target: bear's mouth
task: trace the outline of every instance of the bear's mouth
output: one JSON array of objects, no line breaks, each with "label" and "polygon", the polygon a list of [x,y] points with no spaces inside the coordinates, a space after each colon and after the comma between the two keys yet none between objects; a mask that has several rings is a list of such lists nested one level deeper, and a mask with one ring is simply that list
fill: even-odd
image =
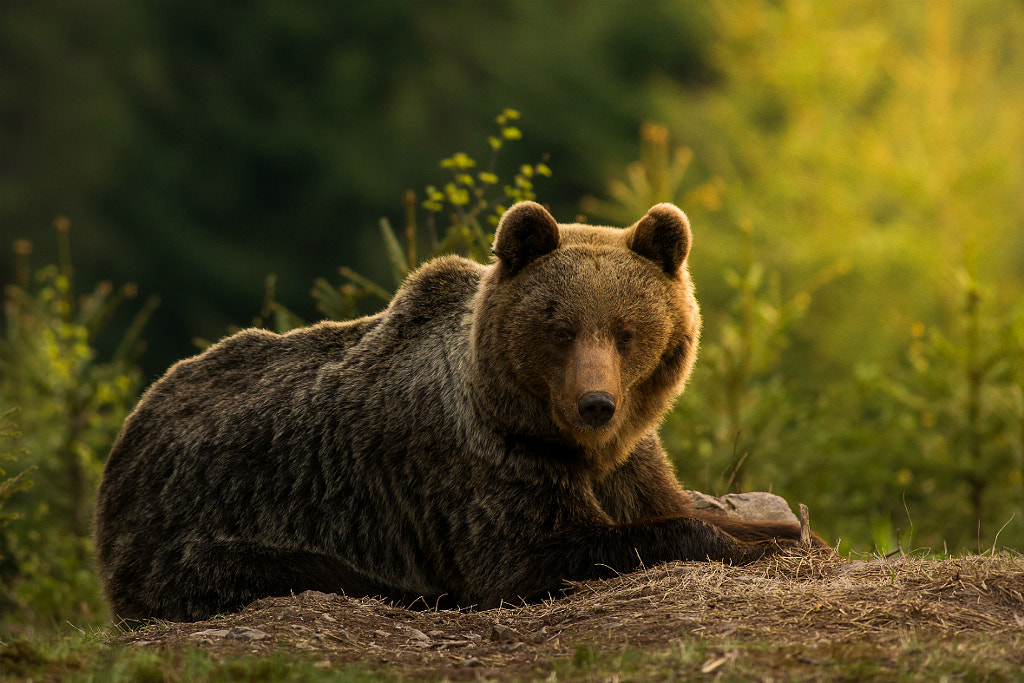
[{"label": "bear's mouth", "polygon": [[566,433],[576,441],[593,443],[602,441],[614,433],[618,425],[619,415],[614,415],[608,420],[598,425],[591,424],[586,421],[575,411],[554,410],[554,415],[556,423],[562,431]]}]

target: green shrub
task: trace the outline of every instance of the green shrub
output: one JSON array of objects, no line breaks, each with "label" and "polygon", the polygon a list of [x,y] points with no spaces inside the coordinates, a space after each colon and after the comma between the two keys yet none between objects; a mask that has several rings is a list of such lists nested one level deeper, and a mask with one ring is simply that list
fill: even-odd
[{"label": "green shrub", "polygon": [[[33,482],[27,477],[35,468],[28,468],[8,477],[4,469],[0,467],[0,530],[4,529],[10,521],[22,518],[22,514],[14,512],[3,512],[4,505],[14,495],[29,488]],[[17,438],[21,436],[14,422],[9,422],[16,409],[10,409],[5,411],[0,410],[0,439],[4,440]],[[8,451],[0,450],[0,461],[11,460],[24,453],[23,451]],[[0,554],[0,560],[4,559]]]},{"label": "green shrub", "polygon": [[971,267],[957,272],[960,313],[949,325],[913,325],[904,363],[893,374],[895,384],[884,395],[896,404],[902,418],[891,433],[907,432],[900,437],[908,449],[895,475],[904,485],[909,508],[918,512],[914,517],[918,538],[933,546],[942,543],[960,549],[983,550],[995,543],[1001,529],[1000,542],[1013,547],[1024,547],[1024,466],[1024,414],[1021,397],[1024,375],[1024,338],[1021,334],[1024,305],[1005,313],[993,312],[984,286],[977,279]]},{"label": "green shrub", "polygon": [[[485,170],[479,170],[477,160],[462,151],[440,161],[440,168],[448,172],[449,178],[440,186],[428,185],[418,206],[415,193],[409,190],[405,199],[406,221],[403,244],[386,218],[380,221],[382,241],[391,266],[394,287],[398,287],[420,262],[421,245],[425,246],[427,259],[443,254],[457,253],[480,262],[489,260],[494,228],[509,204],[536,199],[535,183],[538,178],[550,177],[552,172],[543,159],[535,164],[520,164],[509,183],[503,183],[497,172],[499,155],[507,144],[522,139],[522,131],[513,124],[521,116],[517,110],[505,109],[494,119],[499,130],[487,139],[490,155]],[[327,319],[344,320],[357,317],[361,302],[369,298],[385,303],[391,299],[394,290],[374,282],[347,267],[338,269],[345,281],[337,286],[322,277],[315,280],[311,294],[317,308]],[[305,324],[303,320],[276,300],[276,278],[272,274],[267,280],[264,306],[253,325],[282,332]],[[417,208],[426,210],[425,230],[421,230],[417,218]]]},{"label": "green shrub", "polygon": [[119,305],[137,294],[132,284],[117,288],[102,282],[86,295],[77,295],[70,256],[69,222],[63,219],[55,225],[61,263],[42,268],[32,278],[28,261],[32,246],[22,242],[16,243],[18,281],[5,289],[5,336],[0,344],[0,402],[20,408],[20,433],[14,440],[34,470],[35,486],[12,501],[12,510],[25,516],[22,521],[9,527],[0,544],[0,582],[4,587],[4,610],[16,620],[38,625],[58,623],[66,619],[93,621],[102,617],[103,609],[91,563],[91,520],[94,494],[102,469],[103,461],[122,422],[137,399],[143,377],[134,361],[141,350],[140,331],[156,305],[155,298],[142,305],[109,358],[101,358],[96,339],[107,327]]}]

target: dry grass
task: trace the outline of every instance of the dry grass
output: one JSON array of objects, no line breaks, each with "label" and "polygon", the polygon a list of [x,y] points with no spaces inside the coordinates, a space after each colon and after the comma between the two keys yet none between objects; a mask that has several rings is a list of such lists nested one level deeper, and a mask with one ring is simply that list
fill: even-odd
[{"label": "dry grass", "polygon": [[364,671],[383,670],[402,677],[435,679],[520,678],[642,679],[706,674],[734,678],[783,679],[890,678],[962,671],[1002,678],[1024,669],[1024,557],[1009,554],[940,560],[905,558],[852,563],[824,552],[800,552],[740,568],[714,563],[672,563],[606,581],[576,584],[571,595],[541,604],[484,611],[408,611],[377,601],[311,592],[288,598],[263,599],[239,613],[196,624],[161,623],[118,636],[113,642],[137,648],[179,648],[197,646],[220,656],[286,652],[301,653],[329,668],[354,664]]}]

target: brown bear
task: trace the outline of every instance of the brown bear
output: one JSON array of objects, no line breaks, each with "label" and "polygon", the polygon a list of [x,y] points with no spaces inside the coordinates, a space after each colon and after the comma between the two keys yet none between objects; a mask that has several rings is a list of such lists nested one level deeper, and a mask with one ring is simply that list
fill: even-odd
[{"label": "brown bear", "polygon": [[751,561],[799,538],[797,525],[739,521],[690,508],[656,435],[657,423],[683,388],[695,358],[701,321],[686,266],[692,235],[685,215],[672,204],[659,204],[627,230],[558,224],[543,207],[526,201],[511,208],[498,224],[490,267],[447,255],[418,268],[382,313],[348,322],[325,322],[281,335],[259,330],[244,330],[175,365],[147,391],[115,440],[98,494],[95,534],[99,572],[114,613],[124,619],[194,620],[240,607],[257,598],[310,590],[480,608],[539,599],[561,590],[565,581],[593,578],[669,560]]}]

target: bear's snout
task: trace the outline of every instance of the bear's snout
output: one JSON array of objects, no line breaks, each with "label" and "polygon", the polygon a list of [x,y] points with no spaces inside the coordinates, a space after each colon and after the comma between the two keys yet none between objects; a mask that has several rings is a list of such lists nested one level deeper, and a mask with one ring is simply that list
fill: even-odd
[{"label": "bear's snout", "polygon": [[578,401],[578,411],[583,420],[592,427],[600,427],[609,422],[614,414],[616,406],[615,397],[610,393],[602,391],[586,392]]}]

